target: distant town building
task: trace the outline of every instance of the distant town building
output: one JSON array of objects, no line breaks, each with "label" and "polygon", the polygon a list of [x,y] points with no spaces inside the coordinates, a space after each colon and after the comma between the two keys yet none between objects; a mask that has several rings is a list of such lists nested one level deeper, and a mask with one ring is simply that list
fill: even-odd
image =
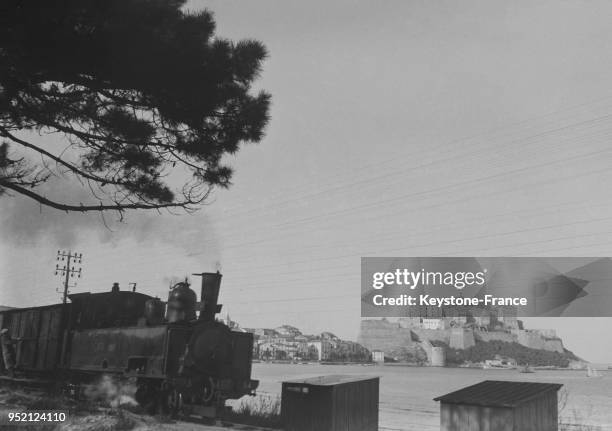
[{"label": "distant town building", "polygon": [[294,337],[302,334],[299,330],[298,328],[288,325],[283,325],[275,329],[275,331],[282,337]]},{"label": "distant town building", "polygon": [[[256,339],[252,357],[267,361],[281,360],[304,361],[340,361],[347,362],[356,361],[363,362],[372,360],[370,351],[360,344],[355,342],[342,340],[330,332],[324,332],[319,335],[305,335],[296,327],[289,325],[282,325],[275,329],[259,328],[253,328],[245,330],[254,334]],[[238,324],[234,321],[234,328],[240,328]]]},{"label": "distant town building", "polygon": [[322,339],[329,340],[339,340],[339,338],[334,334],[330,332],[322,332],[320,335]]},{"label": "distant town building", "polygon": [[449,327],[449,323],[446,319],[440,318],[429,318],[425,319],[426,318],[422,319],[422,328],[425,329],[439,330],[448,328]]},{"label": "distant town building", "polygon": [[400,319],[399,318],[398,323],[401,328],[412,328],[421,327],[422,319],[421,317],[405,317]]},{"label": "distant town building", "polygon": [[543,337],[551,339],[554,339],[558,338],[556,332],[556,330],[552,329],[533,329],[534,332],[536,332]]},{"label": "distant town building", "polygon": [[255,328],[253,333],[258,336],[261,337],[272,337],[280,335],[273,329],[263,328]]},{"label": "distant town building", "polygon": [[311,341],[307,343],[308,346],[315,349],[317,355],[316,360],[320,361],[324,361],[329,360],[332,349],[332,345],[329,341],[325,340],[320,340],[316,341]]},{"label": "distant town building", "polygon": [[431,357],[430,362],[431,366],[438,367],[442,367],[446,366],[446,355],[444,347],[437,347],[433,346],[431,349]]},{"label": "distant town building", "polygon": [[513,307],[500,307],[494,311],[497,313],[496,319],[503,324],[503,326],[509,329],[522,329],[521,322],[517,318],[517,309]]},{"label": "distant town building", "polygon": [[467,317],[465,316],[454,316],[456,317],[449,318],[449,326],[451,327],[455,327],[464,326],[467,322]]},{"label": "distant town building", "polygon": [[451,331],[450,340],[449,344],[451,348],[458,349],[467,349],[475,345],[475,340],[473,331],[468,329],[462,328],[453,328]]},{"label": "distant town building", "polygon": [[491,323],[491,316],[489,315],[482,315],[480,316],[475,316],[474,319],[474,323],[479,327],[489,327]]},{"label": "distant town building", "polygon": [[517,363],[515,359],[498,355],[495,355],[495,359],[485,360],[483,368],[513,368],[517,367]]},{"label": "distant town building", "polygon": [[380,363],[384,363],[385,357],[385,355],[383,351],[382,351],[374,350],[376,351],[372,351],[372,361],[375,362]]}]

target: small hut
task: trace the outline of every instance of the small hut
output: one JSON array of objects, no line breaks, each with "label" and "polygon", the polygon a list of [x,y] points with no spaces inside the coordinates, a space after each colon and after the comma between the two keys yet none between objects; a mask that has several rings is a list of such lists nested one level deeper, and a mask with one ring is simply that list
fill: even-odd
[{"label": "small hut", "polygon": [[558,412],[557,393],[562,384],[501,381],[484,381],[479,383],[436,398],[433,401],[440,401],[440,415],[441,431],[558,431]]},{"label": "small hut", "polygon": [[379,391],[379,377],[373,377],[342,375],[329,375],[282,382],[282,391],[281,414],[285,431],[378,431]]}]

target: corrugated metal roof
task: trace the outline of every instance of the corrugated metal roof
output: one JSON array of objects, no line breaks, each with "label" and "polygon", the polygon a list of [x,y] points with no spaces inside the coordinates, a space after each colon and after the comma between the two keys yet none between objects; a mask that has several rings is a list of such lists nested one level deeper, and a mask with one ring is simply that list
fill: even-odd
[{"label": "corrugated metal roof", "polygon": [[562,384],[507,381],[492,381],[488,380],[433,399],[446,403],[475,405],[491,407],[507,407],[511,408],[537,397],[552,390],[557,391],[563,386]]},{"label": "corrugated metal roof", "polygon": [[331,386],[339,384],[350,383],[360,381],[365,381],[380,378],[377,376],[370,376],[366,377],[358,375],[326,375],[324,376],[310,377],[310,378],[291,380],[285,381],[282,383],[299,384],[305,384],[319,386]]}]

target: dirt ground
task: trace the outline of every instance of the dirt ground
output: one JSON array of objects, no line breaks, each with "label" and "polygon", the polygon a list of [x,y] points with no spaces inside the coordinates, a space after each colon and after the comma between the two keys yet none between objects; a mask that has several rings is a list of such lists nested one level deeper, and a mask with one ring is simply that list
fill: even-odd
[{"label": "dirt ground", "polygon": [[[78,403],[62,397],[49,395],[39,391],[23,389],[17,390],[10,388],[0,387],[0,429],[24,431],[28,429],[54,431],[139,431],[147,430],[162,431],[215,431],[238,430],[261,430],[255,427],[225,424],[221,426],[215,426],[172,420],[158,416],[151,416],[140,412],[139,408],[129,403],[112,408],[87,402]],[[30,427],[5,425],[8,412],[22,411],[27,410],[69,410],[69,419],[64,423],[46,426],[39,425]]]}]

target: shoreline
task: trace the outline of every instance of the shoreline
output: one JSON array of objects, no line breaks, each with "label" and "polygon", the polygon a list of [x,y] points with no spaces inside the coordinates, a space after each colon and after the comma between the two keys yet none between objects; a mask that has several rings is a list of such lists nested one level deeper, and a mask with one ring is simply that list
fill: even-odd
[{"label": "shoreline", "polygon": [[[479,369],[488,371],[491,370],[519,370],[523,367],[521,365],[505,367],[487,367],[482,364],[475,364],[434,366],[414,363],[402,362],[341,362],[323,361],[319,362],[293,361],[288,361],[280,360],[270,361],[252,360],[253,364],[290,365],[315,365],[338,366],[362,366],[385,367],[429,368],[438,369],[464,369],[477,370]],[[567,367],[545,366],[529,366],[530,369],[536,371],[586,371],[589,367],[587,362],[584,367]],[[603,372],[612,371],[612,365],[605,368],[598,368],[598,370]]]}]

